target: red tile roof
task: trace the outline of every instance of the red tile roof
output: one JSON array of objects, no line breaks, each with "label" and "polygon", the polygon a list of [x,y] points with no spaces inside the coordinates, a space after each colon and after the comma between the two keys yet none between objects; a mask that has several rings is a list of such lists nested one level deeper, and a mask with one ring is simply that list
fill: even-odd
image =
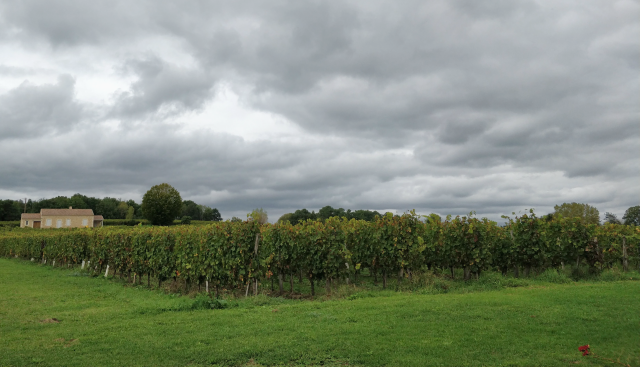
[{"label": "red tile roof", "polygon": [[39,213],[25,213],[21,214],[21,219],[41,219],[41,214]]},{"label": "red tile roof", "polygon": [[93,216],[94,214],[92,209],[41,209],[41,215],[44,216]]}]

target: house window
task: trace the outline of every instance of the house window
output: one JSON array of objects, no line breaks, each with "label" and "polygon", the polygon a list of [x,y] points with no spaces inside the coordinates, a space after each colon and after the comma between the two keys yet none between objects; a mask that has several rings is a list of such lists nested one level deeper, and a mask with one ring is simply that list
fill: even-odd
[{"label": "house window", "polygon": [[25,224],[26,225],[28,226],[29,225],[29,221],[27,220]]},{"label": "house window", "polygon": [[66,219],[66,226],[71,226],[71,219]]},{"label": "house window", "polygon": [[62,220],[60,219],[58,219],[56,223],[56,227],[59,228],[63,227],[62,226]]},{"label": "house window", "polygon": [[50,219],[46,219],[46,224],[47,226],[51,226],[52,224],[52,220]]},{"label": "house window", "polygon": [[87,226],[88,224],[88,219],[83,219],[82,222],[82,226]]}]

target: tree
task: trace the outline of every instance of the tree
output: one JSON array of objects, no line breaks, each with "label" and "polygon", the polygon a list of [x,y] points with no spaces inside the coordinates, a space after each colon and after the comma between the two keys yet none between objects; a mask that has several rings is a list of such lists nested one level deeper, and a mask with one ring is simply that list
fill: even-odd
[{"label": "tree", "polygon": [[242,219],[239,218],[234,216],[230,219],[230,222],[234,223],[237,222],[243,222]]},{"label": "tree", "polygon": [[129,211],[129,207],[127,203],[123,201],[120,201],[118,204],[116,212],[118,217],[117,219],[126,219],[127,215]]},{"label": "tree", "polygon": [[[119,201],[114,198],[106,197],[98,203],[95,214],[100,214],[106,219],[121,219],[125,217],[119,217],[118,209]],[[125,214],[126,216],[126,211]]]},{"label": "tree", "polygon": [[19,210],[19,206],[15,204],[14,200],[0,200],[0,221],[11,221],[20,220],[21,216],[21,210]]},{"label": "tree", "polygon": [[176,217],[180,215],[182,207],[182,199],[178,191],[170,185],[166,183],[161,183],[163,184],[153,186],[144,194],[142,202],[142,210],[145,218],[149,220],[154,225],[170,225]]},{"label": "tree", "polygon": [[136,203],[135,201],[130,199],[126,202],[129,207],[129,211],[130,211],[132,207],[133,209],[134,216],[130,219],[142,217],[141,213],[141,205]]},{"label": "tree", "polygon": [[251,220],[256,221],[260,224],[264,224],[268,222],[268,216],[266,211],[261,208],[257,208],[247,215]]},{"label": "tree", "polygon": [[135,210],[133,206],[129,206],[128,209],[125,219],[128,221],[132,221],[134,218],[135,214]]},{"label": "tree", "polygon": [[347,212],[347,218],[350,219],[354,218],[355,219],[369,221],[374,221],[376,217],[381,217],[380,213],[376,211],[364,210],[356,210],[352,212],[349,209]]},{"label": "tree", "polygon": [[78,193],[76,193],[70,198],[69,203],[74,209],[87,209],[89,208],[87,203],[85,200],[86,197]]},{"label": "tree", "polygon": [[606,212],[605,215],[605,221],[606,223],[615,224],[622,224],[622,222],[618,219],[616,215],[612,213]]},{"label": "tree", "polygon": [[290,216],[289,220],[292,225],[297,225],[295,224],[301,223],[309,219],[313,220],[317,220],[317,216],[315,212],[309,212],[306,208],[304,209],[297,210]]},{"label": "tree", "polygon": [[640,226],[640,206],[635,206],[627,209],[623,217],[624,224],[629,225],[633,225]]},{"label": "tree", "polygon": [[318,211],[317,216],[318,219],[326,220],[332,217],[346,217],[347,215],[344,209],[340,208],[336,209],[330,206],[325,206]]},{"label": "tree", "polygon": [[558,205],[554,206],[555,214],[559,214],[563,217],[568,218],[573,218],[577,217],[582,219],[583,223],[588,224],[599,224],[600,221],[599,216],[599,212],[596,208],[586,204],[571,202],[573,203],[563,203],[562,205]]},{"label": "tree", "polygon": [[192,218],[194,220],[202,220],[202,210],[201,206],[194,202],[190,200],[184,200],[182,206],[182,216],[188,216]]},{"label": "tree", "polygon": [[222,218],[220,213],[217,208],[215,208],[205,207],[204,211],[203,212],[202,219],[206,221],[222,221]]},{"label": "tree", "polygon": [[278,219],[277,223],[281,223],[290,222],[293,215],[293,213],[285,213]]}]

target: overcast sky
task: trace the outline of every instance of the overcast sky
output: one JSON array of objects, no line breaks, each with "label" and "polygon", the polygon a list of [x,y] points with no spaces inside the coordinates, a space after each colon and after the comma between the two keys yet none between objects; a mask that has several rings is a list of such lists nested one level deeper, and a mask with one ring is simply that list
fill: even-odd
[{"label": "overcast sky", "polygon": [[139,200],[152,185],[167,182],[179,190],[183,198],[220,209],[224,218],[243,217],[256,206],[266,209],[272,222],[284,213],[305,207],[311,210],[326,206],[400,212],[415,208],[421,213],[464,214],[473,211],[493,219],[532,207],[544,215],[563,202],[584,202],[621,216],[628,207],[640,205],[640,0],[566,0],[304,1],[163,1],[9,0],[0,2],[0,199],[40,198],[74,194]]}]

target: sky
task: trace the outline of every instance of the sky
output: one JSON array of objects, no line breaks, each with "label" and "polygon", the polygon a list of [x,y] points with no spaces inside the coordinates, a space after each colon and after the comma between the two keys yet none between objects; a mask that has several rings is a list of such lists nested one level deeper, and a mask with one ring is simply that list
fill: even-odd
[{"label": "sky", "polygon": [[640,0],[563,0],[303,1],[158,1],[9,0],[0,2],[0,199],[35,199],[77,194],[139,201],[151,186],[165,182],[177,188],[183,199],[218,208],[224,218],[243,217],[254,208],[264,208],[273,222],[281,215],[304,207],[315,211],[324,206],[385,211],[464,215],[472,211],[495,220],[533,207],[538,214],[553,212],[553,206],[567,202],[586,203],[619,216],[640,202]]}]

